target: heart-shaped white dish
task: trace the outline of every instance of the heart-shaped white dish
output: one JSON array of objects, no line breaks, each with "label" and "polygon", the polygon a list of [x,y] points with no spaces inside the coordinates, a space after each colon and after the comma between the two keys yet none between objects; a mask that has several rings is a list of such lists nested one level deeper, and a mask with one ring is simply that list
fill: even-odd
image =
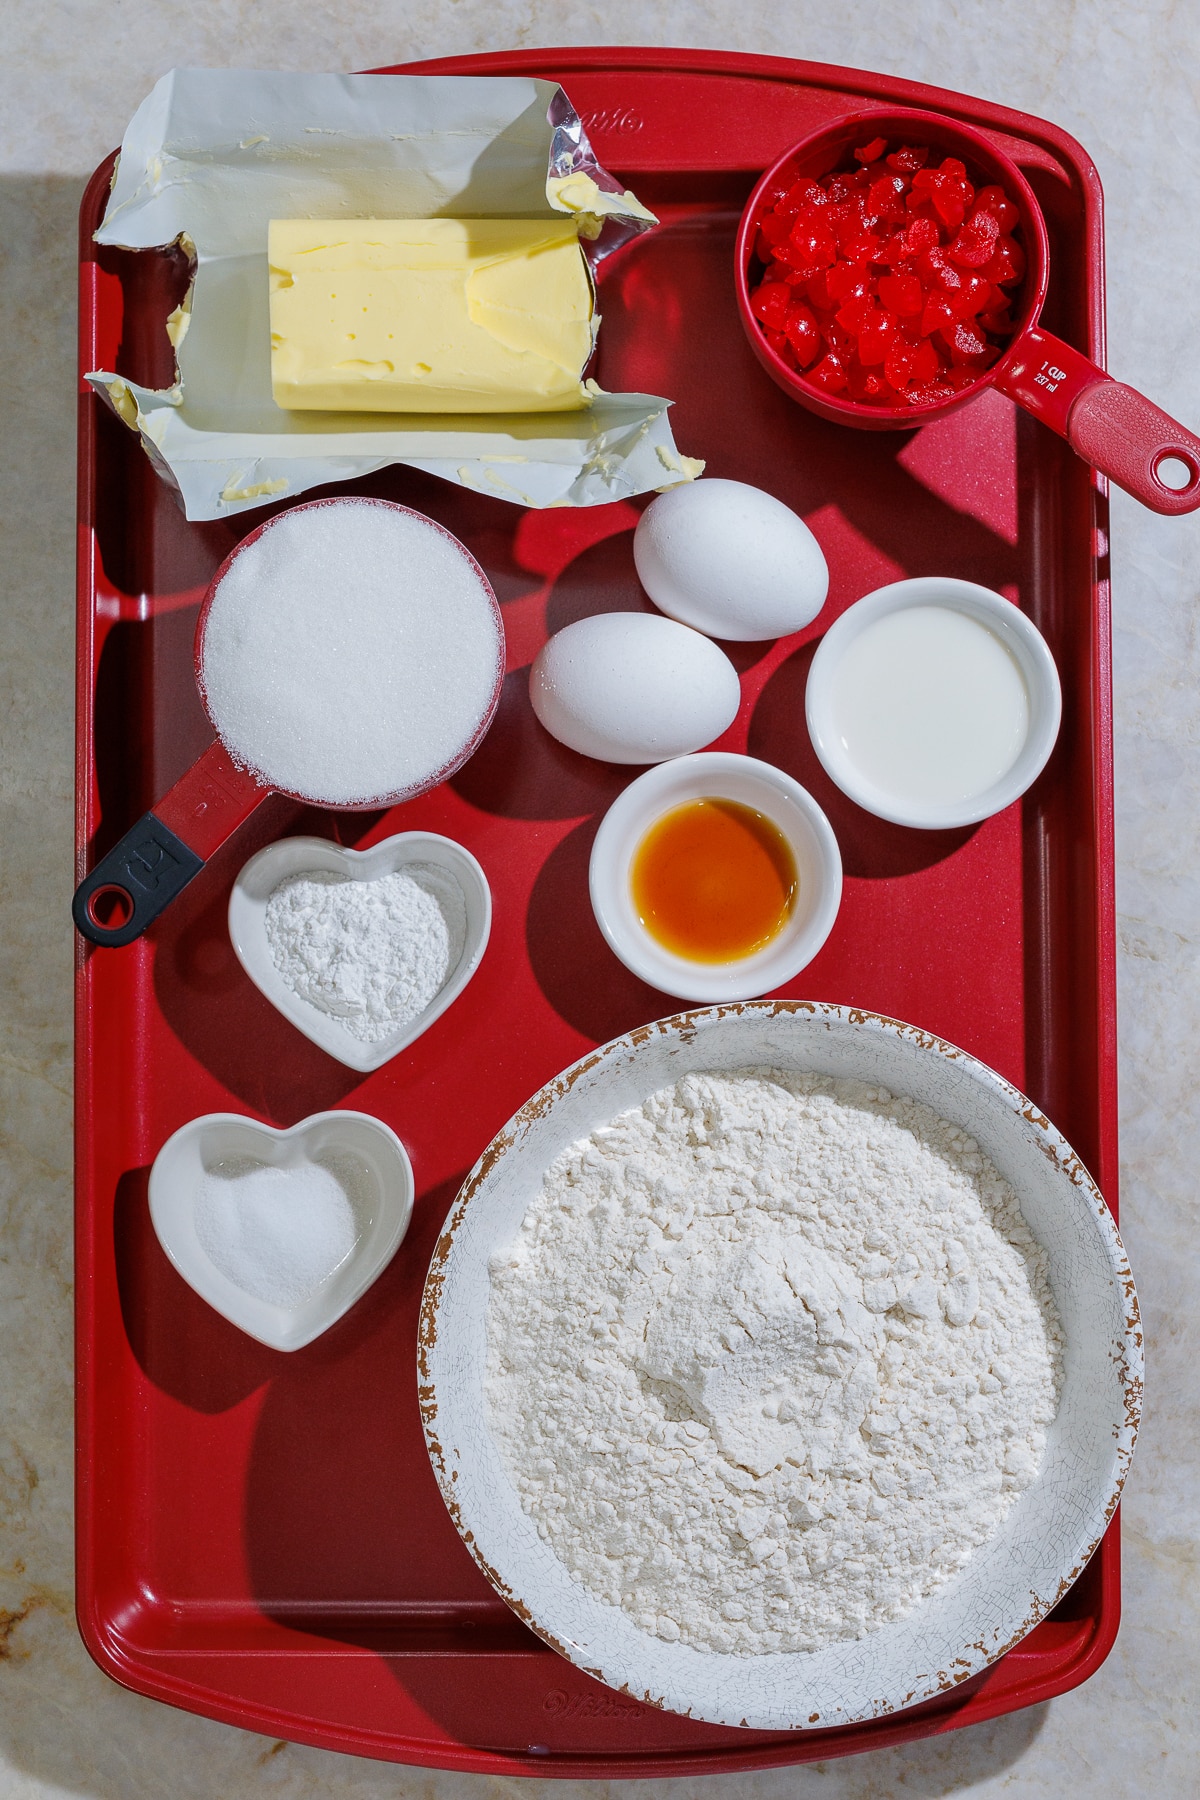
[{"label": "heart-shaped white dish", "polygon": [[[417,831],[395,834],[361,853],[315,837],[284,838],[263,848],[244,865],[233,886],[228,913],[230,937],[237,957],[255,985],[298,1030],[342,1064],[364,1073],[375,1070],[418,1038],[462,992],[482,960],[491,929],[491,894],[486,878],[477,860],[459,844],[439,834]],[[374,881],[415,864],[432,865],[453,877],[464,896],[466,918],[464,943],[457,962],[424,1011],[385,1037],[360,1042],[333,1014],[324,1011],[288,986],[275,962],[266,931],[267,903],[278,885],[291,877],[327,873],[358,882]]]},{"label": "heart-shaped white dish", "polygon": [[[278,1130],[239,1114],[219,1113],[194,1118],[172,1135],[158,1152],[149,1177],[149,1207],[155,1231],[169,1260],[194,1291],[232,1324],[273,1349],[292,1352],[311,1342],[348,1311],[387,1266],[404,1238],[412,1213],[415,1183],[406,1149],[393,1131],[376,1118],[359,1112],[329,1111],[313,1115],[287,1130]],[[197,1202],[205,1177],[226,1172],[230,1165],[252,1164],[268,1169],[301,1170],[307,1165],[328,1168],[331,1160],[338,1169],[351,1165],[354,1177],[349,1197],[358,1234],[352,1250],[296,1305],[276,1305],[246,1290],[216,1265],[203,1246],[197,1227]]]}]

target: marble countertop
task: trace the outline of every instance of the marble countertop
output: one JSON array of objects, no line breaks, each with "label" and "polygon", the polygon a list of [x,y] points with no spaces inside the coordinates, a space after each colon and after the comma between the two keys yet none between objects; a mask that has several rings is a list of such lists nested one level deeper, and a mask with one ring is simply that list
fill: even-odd
[{"label": "marble countertop", "polygon": [[[1194,224],[1200,129],[1194,9],[1175,0],[854,0],[780,8],[759,0],[677,0],[653,10],[635,0],[408,0],[360,0],[352,10],[279,0],[269,8],[218,0],[190,9],[150,0],[75,0],[59,7],[9,9],[0,79],[0,312],[6,368],[0,392],[0,810],[0,1368],[0,1796],[27,1800],[230,1800],[264,1793],[302,1800],[574,1794],[597,1800],[605,1784],[502,1780],[405,1769],[269,1741],[127,1694],[93,1667],[74,1628],[71,1585],[71,936],[65,931],[71,867],[75,220],[82,185],[155,79],[173,64],[349,69],[442,54],[543,44],[666,43],[774,53],[886,71],[984,96],[1053,120],[1079,138],[1097,162],[1107,195],[1110,369],[1198,427],[1200,366],[1194,346],[1200,255]],[[1200,1589],[1197,1578],[1199,1390],[1189,1375],[1200,1281],[1195,1170],[1200,1158],[1200,655],[1200,516],[1164,521],[1116,493],[1112,507],[1118,868],[1123,1228],[1147,1320],[1148,1404],[1124,1512],[1124,1622],[1114,1653],[1088,1685],[1049,1704],[908,1748],[758,1775],[627,1784],[660,1800],[915,1796],[1193,1795],[1199,1739]]]}]

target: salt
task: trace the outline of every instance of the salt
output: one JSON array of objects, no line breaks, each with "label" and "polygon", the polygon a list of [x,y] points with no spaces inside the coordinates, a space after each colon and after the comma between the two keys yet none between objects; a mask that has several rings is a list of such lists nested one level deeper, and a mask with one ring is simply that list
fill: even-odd
[{"label": "salt", "polygon": [[403,509],[371,500],[341,500],[282,513],[234,558],[213,595],[203,634],[201,685],[216,730],[233,759],[271,787],[333,805],[361,805],[419,790],[457,766],[492,708],[503,666],[503,634],[492,592],[463,546],[434,522]]},{"label": "salt", "polygon": [[245,1157],[225,1159],[206,1169],[196,1194],[194,1216],[197,1239],[214,1266],[243,1292],[277,1307],[293,1307],[310,1298],[352,1254],[362,1232],[356,1204],[363,1175],[351,1159],[340,1157],[276,1168]]}]

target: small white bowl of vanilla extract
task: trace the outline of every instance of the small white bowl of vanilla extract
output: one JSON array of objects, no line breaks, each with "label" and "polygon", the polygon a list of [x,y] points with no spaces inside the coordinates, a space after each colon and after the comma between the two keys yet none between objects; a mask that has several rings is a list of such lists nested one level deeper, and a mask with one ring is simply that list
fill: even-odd
[{"label": "small white bowl of vanilla extract", "polygon": [[820,806],[797,781],[768,763],[733,753],[703,752],[659,764],[630,784],[607,811],[593,845],[589,874],[591,904],[602,933],[614,953],[636,975],[670,996],[701,1003],[744,1000],[777,990],[814,959],[832,929],[841,900],[842,868],[835,834]]}]

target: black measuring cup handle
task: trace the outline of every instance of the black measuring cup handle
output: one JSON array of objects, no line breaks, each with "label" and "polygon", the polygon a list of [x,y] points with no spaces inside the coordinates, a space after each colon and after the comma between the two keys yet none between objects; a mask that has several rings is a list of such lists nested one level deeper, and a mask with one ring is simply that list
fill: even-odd
[{"label": "black measuring cup handle", "polygon": [[[77,887],[72,906],[74,922],[81,935],[98,945],[117,947],[133,942],[158,917],[269,792],[253,774],[235,764],[218,741],[208,748],[151,811],[147,812],[97,864]],[[110,907],[113,917],[108,923],[104,914]]]},{"label": "black measuring cup handle", "polygon": [[[144,814],[111,851],[107,853],[78,886],[71,905],[74,922],[81,935],[98,945],[118,947],[136,939],[205,865],[203,860],[151,811]],[[109,901],[116,923],[105,923],[100,908]]]}]

